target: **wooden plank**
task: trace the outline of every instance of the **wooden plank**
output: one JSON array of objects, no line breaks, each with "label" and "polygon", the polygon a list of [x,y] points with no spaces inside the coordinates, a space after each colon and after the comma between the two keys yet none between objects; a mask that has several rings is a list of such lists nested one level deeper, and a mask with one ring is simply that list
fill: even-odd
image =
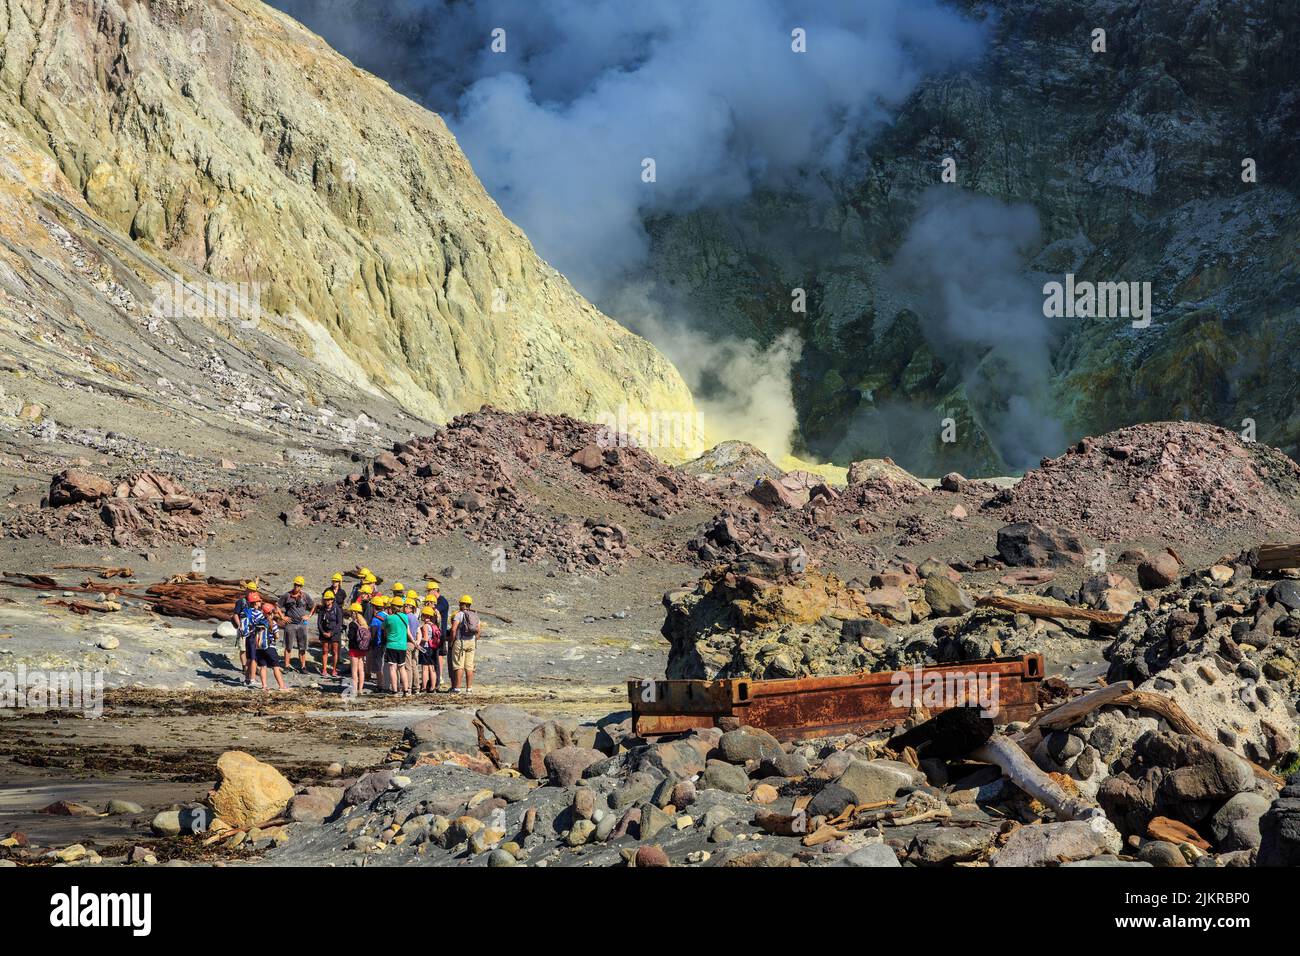
[{"label": "wooden plank", "polygon": [[1064,620],[1080,620],[1107,626],[1115,626],[1121,623],[1127,615],[1117,612],[1111,612],[1065,605],[1047,604],[1038,601],[1026,600],[1008,596],[990,595],[978,599],[977,606],[988,607],[1013,613],[1022,613],[1032,618]]},{"label": "wooden plank", "polygon": [[1253,567],[1257,570],[1267,571],[1300,568],[1300,544],[1260,544],[1254,551],[1252,557]]}]

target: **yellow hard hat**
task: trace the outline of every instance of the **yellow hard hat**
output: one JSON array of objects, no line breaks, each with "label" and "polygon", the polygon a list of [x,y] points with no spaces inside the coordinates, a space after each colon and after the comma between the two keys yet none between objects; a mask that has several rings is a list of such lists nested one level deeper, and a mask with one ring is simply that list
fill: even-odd
[{"label": "yellow hard hat", "polygon": [[349,612],[362,613],[363,611],[362,605],[358,603],[354,603],[348,606]]},{"label": "yellow hard hat", "polygon": [[433,617],[436,613],[435,609],[429,606],[425,606],[421,611],[421,615],[427,617]]},{"label": "yellow hard hat", "polygon": [[332,599],[336,596],[332,590],[326,590],[323,594],[323,599]]},{"label": "yellow hard hat", "polygon": [[359,592],[368,595],[373,593],[374,589],[371,584],[363,584]]},{"label": "yellow hard hat", "polygon": [[417,598],[412,596],[408,596],[403,603],[403,606],[413,608],[418,606]]},{"label": "yellow hard hat", "polygon": [[364,567],[358,571],[359,576],[364,579],[372,575],[372,571],[368,568]]},{"label": "yellow hard hat", "polygon": [[296,586],[301,586],[305,584],[305,578],[302,576],[296,576],[293,580],[293,584]]},{"label": "yellow hard hat", "polygon": [[387,596],[380,594],[373,599],[372,604],[377,607],[386,607],[389,603],[389,599]]},{"label": "yellow hard hat", "polygon": [[331,580],[335,582],[343,582],[343,575],[337,572],[332,575]]},{"label": "yellow hard hat", "polygon": [[404,585],[400,582],[396,582],[393,586],[393,592],[404,592],[405,590]]},{"label": "yellow hard hat", "polygon": [[418,599],[418,592],[412,589],[408,589],[405,594],[407,599]]},{"label": "yellow hard hat", "polygon": [[472,605],[473,602],[471,596],[465,594],[460,599],[460,604]]},{"label": "yellow hard hat", "polygon": [[246,591],[256,591],[260,589],[257,580],[250,580],[245,582],[244,586]]},{"label": "yellow hard hat", "polygon": [[435,580],[431,580],[426,583],[427,590],[436,590],[440,589],[440,583]]},{"label": "yellow hard hat", "polygon": [[372,572],[366,571],[362,577],[365,582],[371,584],[377,583],[378,579]]}]

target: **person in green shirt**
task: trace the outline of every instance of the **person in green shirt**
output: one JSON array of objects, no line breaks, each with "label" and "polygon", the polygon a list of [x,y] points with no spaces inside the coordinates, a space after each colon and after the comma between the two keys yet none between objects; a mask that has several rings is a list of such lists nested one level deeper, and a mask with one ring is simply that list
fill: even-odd
[{"label": "person in green shirt", "polygon": [[406,666],[409,631],[408,621],[399,607],[385,618],[383,625],[383,633],[385,646],[384,657],[390,692],[406,696],[411,693],[409,677],[409,672]]}]

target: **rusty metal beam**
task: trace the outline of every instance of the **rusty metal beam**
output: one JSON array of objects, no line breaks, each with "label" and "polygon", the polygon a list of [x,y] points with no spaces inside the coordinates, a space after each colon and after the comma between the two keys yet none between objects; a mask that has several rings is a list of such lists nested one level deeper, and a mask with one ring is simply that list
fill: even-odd
[{"label": "rusty metal beam", "polygon": [[733,678],[713,680],[628,680],[628,689],[635,731],[641,737],[657,737],[732,723],[759,727],[781,739],[797,739],[874,730],[895,725],[907,717],[913,697],[934,713],[974,700],[977,692],[995,688],[996,706],[991,716],[999,723],[1030,718],[1037,708],[1037,692],[1044,675],[1043,656],[1032,654],[900,671],[776,680]]}]

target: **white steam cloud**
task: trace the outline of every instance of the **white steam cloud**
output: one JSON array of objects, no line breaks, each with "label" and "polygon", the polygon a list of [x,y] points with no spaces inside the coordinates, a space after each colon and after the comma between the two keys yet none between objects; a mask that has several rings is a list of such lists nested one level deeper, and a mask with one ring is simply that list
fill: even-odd
[{"label": "white steam cloud", "polygon": [[[986,27],[933,0],[653,0],[386,0],[271,0],[350,56],[447,118],[478,175],[509,217],[521,226],[541,253],[609,314],[650,338],[677,363],[719,424],[765,448],[784,452],[797,426],[789,375],[800,349],[797,337],[782,335],[768,348],[729,339],[711,327],[710,315],[679,296],[632,288],[651,251],[646,218],[741,202],[759,188],[824,192],[826,179],[845,175],[852,155],[928,75],[970,61],[983,50]],[[652,301],[673,301],[672,315],[648,310]],[[654,160],[656,182],[642,181],[645,159]],[[495,30],[504,30],[505,52],[490,48]],[[791,49],[795,30],[806,36],[806,53]]]},{"label": "white steam cloud", "polygon": [[1045,454],[1056,453],[1065,442],[1062,423],[1042,410],[1050,407],[1050,381],[1053,328],[1044,316],[1041,288],[1026,272],[1028,258],[1042,243],[1038,213],[1031,206],[1003,204],[999,200],[937,186],[926,193],[891,267],[894,279],[918,295],[922,329],[933,349],[948,363],[967,370],[964,383],[969,400],[1004,461],[1017,470],[1034,465]]}]

